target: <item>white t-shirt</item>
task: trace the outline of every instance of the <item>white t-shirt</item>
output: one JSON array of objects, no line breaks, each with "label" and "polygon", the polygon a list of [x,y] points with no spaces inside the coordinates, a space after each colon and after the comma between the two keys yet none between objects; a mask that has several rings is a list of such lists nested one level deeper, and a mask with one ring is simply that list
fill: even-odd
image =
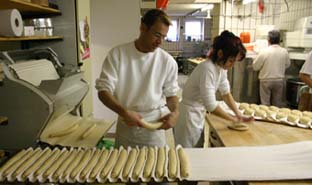
[{"label": "white t-shirt", "polygon": [[[134,41],[126,44],[118,46],[112,49],[107,56],[104,62],[100,76],[96,81],[96,89],[99,91],[107,91],[113,94],[115,98],[119,101],[122,106],[130,110],[137,112],[147,121],[152,122],[157,120],[170,112],[166,105],[165,97],[175,96],[179,89],[177,81],[178,75],[178,67],[176,62],[171,55],[170,55],[161,48],[157,48],[154,52],[144,53],[136,50]],[[116,145],[135,146],[164,146],[166,143],[165,130],[159,130],[151,131],[141,127],[131,127],[119,120],[117,124],[116,139]]]},{"label": "white t-shirt", "polygon": [[142,53],[136,49],[134,42],[131,42],[126,44],[118,46],[112,49],[104,61],[100,77],[96,81],[96,89],[99,91],[105,90],[113,94],[118,101],[127,109],[139,112],[144,112],[153,110],[165,105],[165,97],[175,96],[179,89],[177,81],[177,64],[173,57],[159,47],[154,52]]},{"label": "white t-shirt", "polygon": [[279,46],[280,45],[274,44],[265,49],[260,52],[253,62],[253,69],[256,71],[260,70],[259,75],[259,79],[262,80],[268,80],[283,79],[285,76],[285,71],[290,65],[290,60],[289,55],[286,49]]},{"label": "white t-shirt", "polygon": [[[312,51],[310,52],[309,52],[306,58],[306,60],[301,69],[300,72],[301,73],[310,75],[311,80],[312,78]],[[312,88],[310,88],[310,93],[312,93]]]},{"label": "white t-shirt", "polygon": [[182,102],[190,106],[204,107],[207,111],[211,112],[214,111],[218,104],[216,98],[216,92],[219,91],[222,95],[230,93],[230,87],[229,82],[227,78],[227,71],[221,67],[215,64],[211,60],[207,60],[207,61],[200,63],[194,70],[190,76],[183,89]]}]

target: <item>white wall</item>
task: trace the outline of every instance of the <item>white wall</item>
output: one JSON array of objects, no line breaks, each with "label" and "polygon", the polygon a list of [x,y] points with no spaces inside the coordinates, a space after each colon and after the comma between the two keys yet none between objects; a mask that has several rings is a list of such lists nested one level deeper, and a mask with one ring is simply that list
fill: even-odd
[{"label": "white wall", "polygon": [[109,50],[113,47],[122,43],[128,42],[137,38],[139,34],[140,16],[140,4],[139,0],[94,0],[90,1],[91,23],[91,50],[92,72],[92,83],[90,88],[93,94],[93,116],[96,118],[110,120],[115,120],[117,116],[100,102],[97,96],[97,92],[95,88],[95,81],[99,76],[102,64]]}]

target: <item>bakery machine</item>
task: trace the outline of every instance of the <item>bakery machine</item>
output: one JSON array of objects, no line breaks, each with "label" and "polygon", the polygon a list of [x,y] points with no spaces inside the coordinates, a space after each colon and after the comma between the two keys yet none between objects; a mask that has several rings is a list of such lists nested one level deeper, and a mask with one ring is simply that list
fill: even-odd
[{"label": "bakery machine", "polygon": [[[96,145],[95,143],[99,141],[105,132],[103,120],[86,119],[81,117],[79,112],[81,103],[88,91],[89,85],[83,78],[83,73],[79,69],[75,69],[62,65],[58,58],[56,53],[49,47],[44,49],[35,49],[7,51],[1,53],[0,62],[4,76],[0,89],[0,114],[8,118],[7,123],[0,125],[0,149],[5,150],[16,150],[24,148],[37,146],[38,142],[42,142],[54,145],[91,147]],[[82,140],[74,139],[80,142],[68,142],[68,138],[77,138],[80,136],[70,135],[65,137],[66,133],[57,137],[50,137],[53,132],[60,130],[65,130],[72,125],[78,123],[80,129],[76,129],[76,135],[84,133],[88,128],[90,133],[89,124],[93,128],[97,125],[102,125],[93,130],[98,133],[92,134],[92,142],[85,138]]]}]

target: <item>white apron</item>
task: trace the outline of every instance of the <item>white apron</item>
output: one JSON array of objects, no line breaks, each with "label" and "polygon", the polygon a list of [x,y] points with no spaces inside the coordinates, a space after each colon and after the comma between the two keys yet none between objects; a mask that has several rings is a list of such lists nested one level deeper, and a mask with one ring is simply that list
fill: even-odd
[{"label": "white apron", "polygon": [[186,148],[190,148],[197,147],[203,145],[203,133],[205,120],[205,113],[206,111],[204,107],[198,106],[197,107],[193,106],[186,105],[182,100],[179,107],[180,115],[177,123],[173,130],[174,130],[174,134],[175,140],[176,145],[179,144]]},{"label": "white apron", "polygon": [[[133,147],[138,146],[155,146],[162,147],[166,145],[166,141],[165,130],[162,129],[158,130],[150,130],[140,127],[135,126],[131,127],[126,124],[118,118],[116,134],[117,133],[115,144],[115,147],[123,146],[125,147],[129,146]],[[171,112],[170,111],[167,106],[165,106],[160,108],[159,109],[148,112],[139,112],[139,113],[145,121],[150,122],[156,122],[162,117]]]}]

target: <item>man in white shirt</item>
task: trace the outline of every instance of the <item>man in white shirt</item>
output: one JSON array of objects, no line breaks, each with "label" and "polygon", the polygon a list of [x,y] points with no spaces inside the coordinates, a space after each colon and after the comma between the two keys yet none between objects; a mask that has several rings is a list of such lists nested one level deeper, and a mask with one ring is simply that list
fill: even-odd
[{"label": "man in white shirt", "polygon": [[258,77],[260,81],[260,85],[259,89],[260,93],[261,104],[266,105],[274,105],[279,107],[283,106],[284,87],[284,83],[285,71],[290,65],[290,59],[287,50],[283,48],[279,45],[280,41],[280,34],[278,30],[274,30],[269,32],[268,37],[269,47],[260,52],[253,62],[253,69],[256,71],[260,71]]},{"label": "man in white shirt", "polygon": [[[116,147],[121,146],[164,146],[166,142],[164,130],[174,126],[179,115],[178,108],[178,99],[176,94],[179,89],[177,81],[178,69],[176,61],[165,51],[159,47],[163,40],[166,36],[171,24],[169,17],[161,10],[154,9],[147,12],[141,19],[140,32],[139,39],[116,47],[111,50],[104,61],[100,77],[96,81],[96,86],[99,98],[106,106],[118,114],[118,119],[116,135]],[[149,130],[143,127],[142,119],[149,122],[161,121],[163,124],[161,128],[157,130]]]},{"label": "man in white shirt", "polygon": [[299,78],[304,82],[310,87],[310,93],[312,93],[312,51],[310,51],[303,66],[302,67],[299,73]]}]

